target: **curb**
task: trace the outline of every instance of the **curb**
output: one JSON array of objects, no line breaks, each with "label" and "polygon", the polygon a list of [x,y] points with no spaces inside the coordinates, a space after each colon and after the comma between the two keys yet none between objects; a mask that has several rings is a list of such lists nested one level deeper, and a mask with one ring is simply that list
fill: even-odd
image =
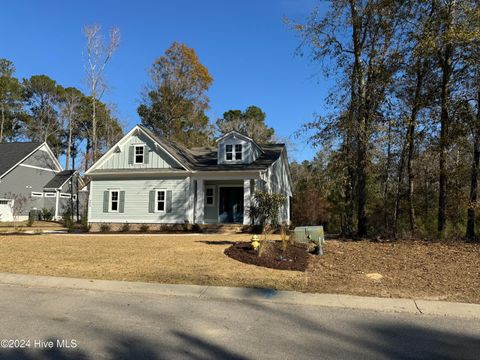
[{"label": "curb", "polygon": [[400,313],[480,319],[480,305],[476,304],[392,298],[366,297],[349,295],[304,293],[292,291],[279,291],[272,289],[243,288],[193,285],[181,285],[105,280],[95,280],[74,278],[0,273],[0,284],[32,287],[117,292],[139,294],[150,294],[164,296],[194,297],[202,299],[241,301],[248,301],[295,305],[303,305],[377,311],[381,312]]}]

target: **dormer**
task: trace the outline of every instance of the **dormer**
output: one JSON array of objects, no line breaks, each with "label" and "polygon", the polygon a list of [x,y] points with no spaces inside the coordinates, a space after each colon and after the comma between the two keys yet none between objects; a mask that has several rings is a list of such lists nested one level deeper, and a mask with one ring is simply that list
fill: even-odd
[{"label": "dormer", "polygon": [[260,156],[263,151],[261,147],[251,138],[235,131],[231,131],[217,139],[218,149],[218,159],[217,157],[218,164],[228,165],[229,164],[249,164],[255,161]]}]

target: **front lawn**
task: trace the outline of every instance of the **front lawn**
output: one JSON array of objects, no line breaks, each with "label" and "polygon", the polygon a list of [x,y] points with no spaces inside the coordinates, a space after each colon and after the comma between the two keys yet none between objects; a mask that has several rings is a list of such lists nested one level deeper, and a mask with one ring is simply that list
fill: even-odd
[{"label": "front lawn", "polygon": [[[435,299],[480,303],[480,244],[449,243],[399,242],[391,243],[327,241],[324,257],[313,258],[306,272],[277,270],[244,264],[225,255],[223,251],[234,242],[250,240],[248,235],[227,235],[129,236],[95,235],[79,236],[73,235],[0,236],[0,272],[87,278],[186,284],[200,284],[226,286],[261,287],[327,293],[337,293],[372,296]],[[371,279],[373,273],[382,275],[381,279]]]}]

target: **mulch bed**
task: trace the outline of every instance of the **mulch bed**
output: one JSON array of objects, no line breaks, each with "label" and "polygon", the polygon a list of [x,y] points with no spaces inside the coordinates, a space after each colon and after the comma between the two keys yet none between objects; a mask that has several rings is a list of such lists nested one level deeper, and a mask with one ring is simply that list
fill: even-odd
[{"label": "mulch bed", "polygon": [[253,250],[249,242],[238,242],[225,249],[224,253],[228,256],[236,260],[249,264],[280,270],[305,271],[309,265],[309,261],[312,256],[308,253],[306,244],[295,243],[288,246],[285,252],[282,249],[281,241],[270,241],[264,245],[266,246],[261,256],[259,256],[257,251]]}]

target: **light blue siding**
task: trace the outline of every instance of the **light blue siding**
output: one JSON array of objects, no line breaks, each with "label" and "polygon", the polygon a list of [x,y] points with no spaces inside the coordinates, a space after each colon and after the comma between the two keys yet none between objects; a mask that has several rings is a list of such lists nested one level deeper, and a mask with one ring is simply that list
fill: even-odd
[{"label": "light blue siding", "polygon": [[[94,179],[91,184],[91,210],[89,222],[116,222],[121,223],[125,222],[134,223],[184,223],[187,219],[188,195],[190,180],[186,177],[177,178],[151,179]],[[149,196],[150,190],[163,189],[172,191],[172,204],[170,213],[149,213]],[[103,212],[104,191],[113,190],[125,191],[125,207],[123,213]]]},{"label": "light blue siding", "polygon": [[[142,134],[140,135],[132,135],[124,144],[120,145],[118,150],[115,150],[99,168],[102,169],[143,169],[150,168],[165,169],[174,167],[179,168],[180,166],[172,157],[159,148],[148,138]],[[141,144],[145,144],[146,156],[148,156],[148,161],[143,164],[137,164],[129,163],[129,155],[130,147],[134,145],[139,145]]]},{"label": "light blue siding", "polygon": [[[257,159],[260,154],[260,150],[250,141],[247,141],[239,137],[234,134],[232,134],[222,139],[218,144],[218,164],[249,164],[253,162]],[[225,157],[225,145],[233,145],[233,149],[235,144],[242,144],[242,148],[243,152],[242,160],[236,161],[238,160],[227,161]]]}]

